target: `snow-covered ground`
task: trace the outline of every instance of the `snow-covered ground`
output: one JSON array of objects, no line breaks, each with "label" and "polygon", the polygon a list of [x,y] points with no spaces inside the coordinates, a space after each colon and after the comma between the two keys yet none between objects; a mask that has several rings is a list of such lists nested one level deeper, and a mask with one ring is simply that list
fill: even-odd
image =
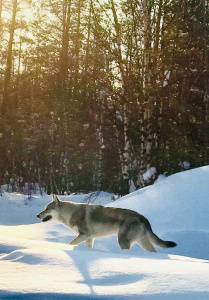
[{"label": "snow-covered ground", "polygon": [[[152,224],[153,230],[161,238],[175,241],[178,244],[176,248],[163,250],[159,249],[159,253],[150,253],[143,251],[137,244],[130,250],[120,250],[115,236],[96,240],[93,249],[86,248],[83,243],[75,247],[67,245],[75,234],[62,225],[53,222],[41,223],[36,216],[52,198],[46,195],[40,196],[35,194],[30,201],[24,195],[5,193],[0,198],[0,299],[119,299],[170,299],[174,300],[185,299],[209,299],[209,166],[176,174],[164,179],[153,185],[134,192],[112,203],[110,194],[102,192],[94,204],[101,203],[111,206],[133,209],[146,216]],[[60,197],[61,199],[83,202],[86,196],[82,195]]]}]

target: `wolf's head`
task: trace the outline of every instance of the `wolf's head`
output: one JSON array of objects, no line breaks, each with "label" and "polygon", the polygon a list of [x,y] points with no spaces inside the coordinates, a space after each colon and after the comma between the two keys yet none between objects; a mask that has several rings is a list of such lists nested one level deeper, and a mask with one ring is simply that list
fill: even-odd
[{"label": "wolf's head", "polygon": [[59,220],[58,219],[58,207],[60,202],[57,196],[55,195],[53,195],[52,201],[48,204],[47,205],[44,210],[40,212],[37,216],[39,218],[43,221],[41,222],[46,222],[50,220],[51,219],[55,221]]}]

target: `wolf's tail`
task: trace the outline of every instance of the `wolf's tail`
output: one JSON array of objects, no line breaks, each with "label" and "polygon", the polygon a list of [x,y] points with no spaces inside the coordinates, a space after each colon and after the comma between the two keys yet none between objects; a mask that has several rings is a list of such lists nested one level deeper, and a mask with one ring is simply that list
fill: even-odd
[{"label": "wolf's tail", "polygon": [[156,235],[152,232],[151,233],[150,231],[149,236],[151,243],[152,243],[157,246],[161,248],[168,248],[177,246],[178,245],[174,242],[172,241],[165,241],[161,239]]}]

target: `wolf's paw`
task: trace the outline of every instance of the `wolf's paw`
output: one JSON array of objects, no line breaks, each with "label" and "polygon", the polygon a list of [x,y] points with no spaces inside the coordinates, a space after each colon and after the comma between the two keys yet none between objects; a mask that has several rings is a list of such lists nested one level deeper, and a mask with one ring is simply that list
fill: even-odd
[{"label": "wolf's paw", "polygon": [[72,241],[68,244],[73,246],[76,245],[78,244],[73,241]]}]

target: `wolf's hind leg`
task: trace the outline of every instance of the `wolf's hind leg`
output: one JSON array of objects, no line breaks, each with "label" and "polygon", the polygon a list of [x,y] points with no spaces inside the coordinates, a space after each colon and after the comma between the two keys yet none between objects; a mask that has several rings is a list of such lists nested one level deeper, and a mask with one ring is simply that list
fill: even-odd
[{"label": "wolf's hind leg", "polygon": [[118,238],[118,242],[121,249],[130,249],[131,245],[131,242],[127,239],[121,236],[119,237]]},{"label": "wolf's hind leg", "polygon": [[90,238],[85,241],[85,245],[88,247],[93,248],[94,240],[93,238]]},{"label": "wolf's hind leg", "polygon": [[76,245],[87,240],[87,239],[90,237],[85,234],[82,233],[80,234],[69,243],[71,245]]},{"label": "wolf's hind leg", "polygon": [[157,252],[153,246],[148,239],[145,233],[142,237],[138,238],[136,242],[138,242],[136,243],[144,249],[144,250],[152,252]]},{"label": "wolf's hind leg", "polygon": [[118,233],[118,242],[121,249],[130,249],[131,245],[131,244],[135,239],[137,231],[138,223],[138,221],[134,219],[135,220],[129,219],[127,219],[121,227]]}]

